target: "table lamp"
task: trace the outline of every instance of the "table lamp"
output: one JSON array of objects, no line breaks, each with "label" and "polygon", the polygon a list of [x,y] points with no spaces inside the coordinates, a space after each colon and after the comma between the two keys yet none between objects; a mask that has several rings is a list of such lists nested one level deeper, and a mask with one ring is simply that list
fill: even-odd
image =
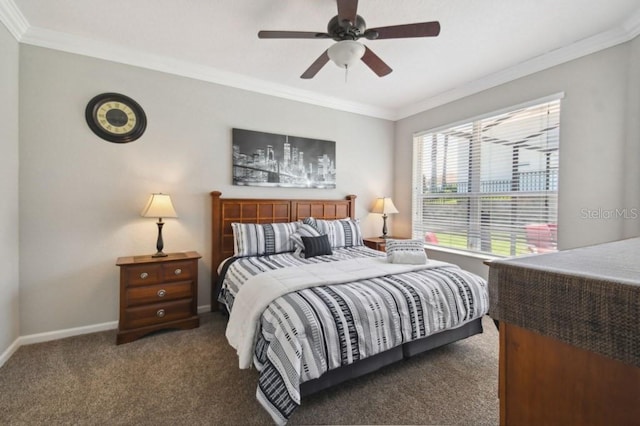
[{"label": "table lamp", "polygon": [[156,193],[152,193],[145,207],[141,213],[141,217],[149,217],[158,218],[157,227],[158,225],[157,253],[151,256],[153,257],[165,257],[168,255],[162,252],[163,248],[162,228],[164,224],[161,218],[178,218],[177,214],[172,204],[170,196],[168,194]]},{"label": "table lamp", "polygon": [[399,213],[390,197],[384,197],[382,198],[378,198],[372,210],[372,213],[382,214],[383,221],[383,225],[381,238],[387,238],[387,226],[386,221],[389,214],[394,214]]}]

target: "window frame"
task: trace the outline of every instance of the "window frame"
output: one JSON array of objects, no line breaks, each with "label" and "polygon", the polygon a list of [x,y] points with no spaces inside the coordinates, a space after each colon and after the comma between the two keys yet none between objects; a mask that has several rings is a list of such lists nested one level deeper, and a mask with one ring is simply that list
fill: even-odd
[{"label": "window frame", "polygon": [[[412,215],[411,222],[412,238],[425,238],[424,216],[417,217],[424,210],[424,200],[429,199],[422,183],[425,169],[423,161],[418,159],[418,146],[421,142],[422,152],[428,142],[418,140],[428,135],[435,135],[448,132],[457,127],[470,124],[474,130],[479,122],[498,116],[516,112],[520,110],[555,102],[559,102],[557,137],[558,162],[554,173],[555,185],[555,190],[546,189],[540,199],[551,196],[555,204],[553,218],[554,243],[557,243],[557,227],[559,190],[558,185],[560,137],[559,135],[562,110],[561,106],[564,91],[483,114],[426,130],[413,133],[412,178]],[[474,256],[496,257],[496,258],[514,255],[518,249],[516,243],[516,230],[509,230],[510,236],[509,254],[496,253],[491,247],[486,251],[482,245],[482,238],[475,238],[483,232],[483,219],[481,215],[481,208],[483,199],[479,174],[481,167],[473,165],[473,161],[480,161],[480,155],[472,144],[468,149],[467,156],[470,165],[468,172],[470,185],[479,185],[475,190],[470,189],[465,192],[455,192],[448,194],[444,192],[433,192],[431,199],[441,198],[446,199],[447,197],[468,200],[467,224],[465,229],[467,249],[456,246],[435,244],[426,242],[429,248],[438,249]],[[513,198],[515,203],[527,191],[520,188],[516,191],[507,191]],[[550,180],[550,169],[546,168],[546,180]],[[493,230],[492,225],[484,224],[485,228]],[[479,173],[472,179],[471,173]],[[476,245],[470,237],[478,240]],[[423,205],[417,206],[418,201]],[[432,144],[437,143],[434,138]],[[481,137],[474,140],[482,140]]]}]

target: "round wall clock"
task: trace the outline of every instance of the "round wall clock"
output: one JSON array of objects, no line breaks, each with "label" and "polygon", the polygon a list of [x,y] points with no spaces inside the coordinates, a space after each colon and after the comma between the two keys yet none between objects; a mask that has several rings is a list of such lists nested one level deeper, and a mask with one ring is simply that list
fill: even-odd
[{"label": "round wall clock", "polygon": [[94,97],[87,105],[85,112],[86,121],[91,130],[99,137],[108,141],[116,143],[126,143],[131,142],[139,138],[144,132],[146,128],[146,116],[139,104],[129,97],[116,93],[104,93]]}]

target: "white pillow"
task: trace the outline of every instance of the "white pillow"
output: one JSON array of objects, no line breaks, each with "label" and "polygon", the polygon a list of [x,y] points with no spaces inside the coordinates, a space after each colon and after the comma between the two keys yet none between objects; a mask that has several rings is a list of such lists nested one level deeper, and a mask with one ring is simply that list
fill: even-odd
[{"label": "white pillow", "polygon": [[387,259],[389,263],[406,264],[427,264],[427,256],[424,249],[424,244],[422,240],[398,239],[386,239],[386,249]]}]

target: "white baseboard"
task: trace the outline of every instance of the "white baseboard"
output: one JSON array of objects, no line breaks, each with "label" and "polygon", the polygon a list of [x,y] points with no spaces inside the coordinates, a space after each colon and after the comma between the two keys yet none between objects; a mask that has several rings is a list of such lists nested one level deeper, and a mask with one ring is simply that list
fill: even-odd
[{"label": "white baseboard", "polygon": [[92,333],[116,329],[118,325],[118,321],[110,321],[110,322],[66,329],[53,331],[22,336],[19,339],[20,346],[44,342],[61,339],[74,336]]},{"label": "white baseboard", "polygon": [[17,350],[20,346],[20,341],[19,343],[20,338],[18,338],[1,354],[0,355],[0,366],[1,368]]},{"label": "white baseboard", "polygon": [[198,306],[197,312],[199,313],[197,314],[207,313],[211,311],[211,305],[205,305],[201,306]]},{"label": "white baseboard", "polygon": [[[118,321],[111,321],[103,323],[85,326],[53,331],[22,336],[18,337],[0,356],[0,367],[22,346],[32,344],[45,342],[75,336],[92,333],[116,329],[118,326]],[[210,312],[211,305],[202,305],[197,308],[198,314]]]}]

